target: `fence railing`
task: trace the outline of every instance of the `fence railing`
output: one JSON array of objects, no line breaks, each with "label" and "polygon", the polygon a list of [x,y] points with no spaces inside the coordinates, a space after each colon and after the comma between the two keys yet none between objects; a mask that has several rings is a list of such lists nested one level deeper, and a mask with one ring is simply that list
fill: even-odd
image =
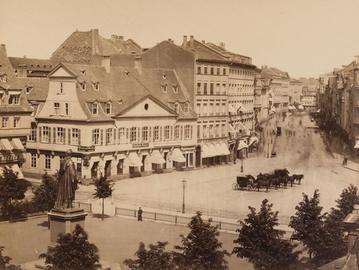
[{"label": "fence railing", "polygon": [[[142,219],[143,219],[166,222],[175,224],[186,225],[191,221],[191,217],[180,215],[171,214],[167,214],[149,211],[142,211]],[[239,223],[234,223],[215,220],[213,218],[209,218],[209,219],[213,225],[217,225],[220,230],[235,232],[239,227]],[[137,218],[138,214],[138,210],[125,208],[120,208],[116,207],[115,210],[115,215],[130,217]]]},{"label": "fence railing", "polygon": [[92,205],[91,203],[77,202],[73,202],[73,204],[74,206],[82,209],[87,212],[92,213]]}]

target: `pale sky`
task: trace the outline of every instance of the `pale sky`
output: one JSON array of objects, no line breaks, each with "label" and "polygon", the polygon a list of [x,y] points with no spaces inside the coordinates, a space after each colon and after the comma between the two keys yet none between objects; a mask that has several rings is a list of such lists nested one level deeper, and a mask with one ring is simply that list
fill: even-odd
[{"label": "pale sky", "polygon": [[234,52],[252,57],[253,63],[259,67],[263,65],[274,66],[288,72],[291,77],[310,76],[316,77],[320,74],[349,63],[359,52],[359,35],[358,31],[359,0],[183,0],[26,0],[0,0],[0,43],[6,43],[9,56],[23,56],[39,58],[46,58],[76,29],[86,31],[97,27],[101,35],[108,39],[112,33],[133,39],[143,47],[150,47],[165,39],[172,38],[178,45],[182,40],[183,35],[194,35],[196,39],[210,41],[216,43],[225,42],[226,48]]}]

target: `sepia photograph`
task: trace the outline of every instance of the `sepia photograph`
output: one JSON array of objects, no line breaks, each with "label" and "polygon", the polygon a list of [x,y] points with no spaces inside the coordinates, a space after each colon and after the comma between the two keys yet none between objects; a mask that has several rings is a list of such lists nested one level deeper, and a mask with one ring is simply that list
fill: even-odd
[{"label": "sepia photograph", "polygon": [[101,0],[0,0],[0,270],[359,270],[359,0],[225,0],[221,1],[207,0]]}]

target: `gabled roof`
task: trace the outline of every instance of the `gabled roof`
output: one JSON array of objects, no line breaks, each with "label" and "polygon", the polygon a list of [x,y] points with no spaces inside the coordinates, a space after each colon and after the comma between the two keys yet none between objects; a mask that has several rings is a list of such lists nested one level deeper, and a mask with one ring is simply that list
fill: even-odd
[{"label": "gabled roof", "polygon": [[289,74],[286,72],[282,71],[277,68],[273,67],[262,67],[261,76],[263,78],[270,78],[275,79],[273,78],[284,79],[290,79]]},{"label": "gabled roof", "polygon": [[194,39],[192,43],[189,39],[189,41],[183,42],[182,47],[191,51],[195,54],[197,59],[211,61],[228,61],[229,59],[227,56],[216,50],[205,44]]},{"label": "gabled roof", "polygon": [[50,59],[41,59],[22,57],[9,57],[9,59],[14,69],[23,69],[39,71],[51,71],[55,66]]}]

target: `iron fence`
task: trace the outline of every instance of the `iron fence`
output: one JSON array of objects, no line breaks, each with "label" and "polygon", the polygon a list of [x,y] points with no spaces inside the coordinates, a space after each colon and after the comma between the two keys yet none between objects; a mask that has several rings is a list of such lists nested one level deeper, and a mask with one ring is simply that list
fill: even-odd
[{"label": "iron fence", "polygon": [[87,212],[92,213],[92,205],[91,203],[77,202],[72,203],[74,204],[74,206],[82,209]]}]

